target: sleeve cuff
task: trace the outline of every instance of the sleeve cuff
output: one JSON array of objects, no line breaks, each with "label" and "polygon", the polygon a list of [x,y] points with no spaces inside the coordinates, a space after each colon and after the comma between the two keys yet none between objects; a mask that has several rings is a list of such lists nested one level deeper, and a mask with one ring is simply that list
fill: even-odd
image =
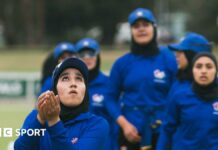
[{"label": "sleeve cuff", "polygon": [[58,135],[62,134],[65,128],[62,122],[63,121],[58,121],[56,124],[50,127],[49,126],[47,127],[48,131],[52,138],[53,137],[54,137]]}]

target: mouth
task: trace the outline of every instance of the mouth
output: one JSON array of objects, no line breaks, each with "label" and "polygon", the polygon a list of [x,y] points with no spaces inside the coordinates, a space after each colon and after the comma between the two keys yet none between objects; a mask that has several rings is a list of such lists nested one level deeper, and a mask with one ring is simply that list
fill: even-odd
[{"label": "mouth", "polygon": [[199,78],[203,81],[206,81],[208,78],[206,76],[202,76]]},{"label": "mouth", "polygon": [[137,36],[141,37],[146,37],[148,35],[146,33],[142,33]]},{"label": "mouth", "polygon": [[72,90],[68,93],[71,94],[76,95],[77,93],[77,91],[76,90]]}]

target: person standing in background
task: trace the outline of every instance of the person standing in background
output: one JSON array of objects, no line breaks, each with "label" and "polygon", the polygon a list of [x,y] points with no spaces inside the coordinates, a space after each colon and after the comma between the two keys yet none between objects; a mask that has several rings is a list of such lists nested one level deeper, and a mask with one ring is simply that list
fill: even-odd
[{"label": "person standing in background", "polygon": [[[130,13],[128,20],[131,30],[131,38],[132,36],[130,51],[116,60],[111,70],[109,83],[108,85],[106,106],[110,114],[113,118],[117,122],[121,129],[119,140],[119,149],[125,148],[128,150],[151,149],[151,132],[149,116],[148,100],[145,98],[149,97],[149,100],[155,103],[157,101],[164,101],[174,80],[177,68],[175,57],[172,52],[159,48],[157,41],[157,23],[154,16],[150,10],[143,8],[138,8]],[[144,83],[148,83],[146,89],[143,89],[142,86]],[[142,91],[147,93],[141,95]]]},{"label": "person standing in background", "polygon": [[193,57],[199,53],[204,52],[209,52],[209,54],[212,50],[212,47],[208,40],[202,35],[193,32],[187,33],[181,42],[174,44],[170,44],[168,48],[176,53],[176,58],[178,66],[177,80],[176,81],[173,85],[168,95],[169,97],[173,95],[176,91],[185,89],[188,85],[189,87],[193,79],[192,76],[192,74],[191,65]]},{"label": "person standing in background", "polygon": [[109,150],[116,150],[118,149],[117,140],[117,133],[118,127],[116,123],[108,113],[105,107],[105,105],[104,101],[106,101],[106,95],[105,97],[107,87],[108,77],[101,71],[100,67],[101,63],[100,48],[99,43],[95,40],[91,38],[84,38],[80,40],[79,40],[76,45],[76,49],[78,53],[78,57],[84,61],[84,62],[87,66],[89,71],[88,79],[89,87],[88,85],[89,90],[90,100],[89,104],[90,108],[90,111],[96,115],[100,116],[106,119],[108,122],[110,126],[110,135],[109,139],[107,143],[108,145],[106,149]]},{"label": "person standing in background", "polygon": [[168,110],[161,131],[160,137],[158,141],[157,150],[214,150],[218,149],[218,94],[217,71],[217,61],[214,55],[207,52],[203,52],[198,54],[193,58],[191,70],[192,70],[192,76],[193,80],[191,84],[184,89],[178,91],[170,98],[170,102],[168,106]]}]

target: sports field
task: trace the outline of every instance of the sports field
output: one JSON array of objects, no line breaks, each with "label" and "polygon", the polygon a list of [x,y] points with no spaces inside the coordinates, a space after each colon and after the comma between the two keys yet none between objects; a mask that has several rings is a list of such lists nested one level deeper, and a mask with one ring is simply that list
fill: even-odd
[{"label": "sports field", "polygon": [[[0,48],[0,68],[1,72],[40,72],[42,63],[49,51],[38,49],[13,50],[1,50]],[[36,100],[31,100],[27,101],[15,99],[6,100],[0,98],[0,128],[13,128],[13,130],[20,128],[26,115],[31,111],[34,106],[34,101]],[[101,56],[102,65],[101,67],[103,71],[108,72],[110,69],[115,59],[128,51],[114,49],[112,50],[106,50],[102,51],[102,58]],[[6,150],[8,145],[10,141],[16,140],[16,136],[10,137],[1,137],[1,133],[0,136],[0,150]],[[217,55],[217,49],[213,51]]]}]

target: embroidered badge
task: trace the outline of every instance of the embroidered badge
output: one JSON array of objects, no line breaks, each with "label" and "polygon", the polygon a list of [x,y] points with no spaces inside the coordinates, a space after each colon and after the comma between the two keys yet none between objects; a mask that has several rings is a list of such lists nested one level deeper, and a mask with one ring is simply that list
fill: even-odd
[{"label": "embroidered badge", "polygon": [[161,70],[158,69],[154,70],[154,77],[158,79],[163,79],[165,76],[165,72],[163,71],[159,71]]},{"label": "embroidered badge", "polygon": [[76,136],[75,138],[72,138],[71,142],[73,143],[71,144],[76,144],[78,142],[78,138]]},{"label": "embroidered badge", "polygon": [[156,82],[163,83],[167,82],[163,79],[165,79],[165,75],[166,76],[164,71],[159,71],[161,70],[157,69],[156,70],[155,69],[153,73],[154,77],[154,81]]},{"label": "embroidered badge", "polygon": [[218,115],[218,102],[216,102],[212,104],[213,106],[214,112],[212,113]]},{"label": "embroidered badge", "polygon": [[92,97],[94,102],[95,102],[99,103],[103,101],[104,97],[103,95],[98,94],[94,94]]}]

